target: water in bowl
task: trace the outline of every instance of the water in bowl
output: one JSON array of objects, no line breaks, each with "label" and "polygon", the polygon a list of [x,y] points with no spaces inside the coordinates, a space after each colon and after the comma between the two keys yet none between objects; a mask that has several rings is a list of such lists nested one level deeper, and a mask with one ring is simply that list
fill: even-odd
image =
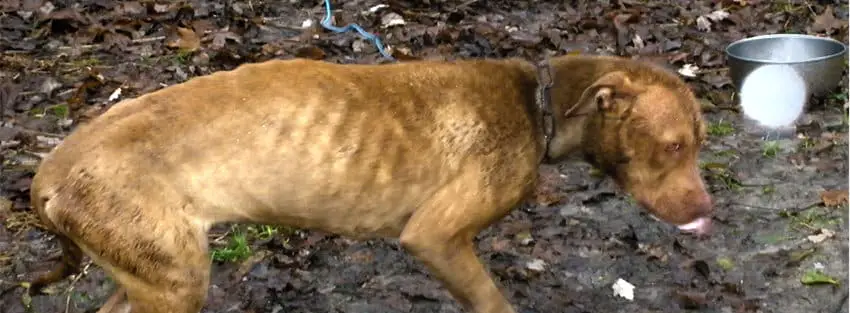
[{"label": "water in bowl", "polygon": [[777,138],[786,138],[795,135],[795,122],[802,115],[807,96],[806,83],[792,66],[780,64],[763,65],[751,72],[743,81],[740,91],[740,101],[743,113],[747,120],[745,124],[750,132],[760,133],[767,137]]}]

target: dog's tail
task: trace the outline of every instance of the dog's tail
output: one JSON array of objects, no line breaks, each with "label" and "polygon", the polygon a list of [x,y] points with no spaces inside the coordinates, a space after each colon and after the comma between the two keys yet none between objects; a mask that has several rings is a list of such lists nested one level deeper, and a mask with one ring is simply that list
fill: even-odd
[{"label": "dog's tail", "polygon": [[79,246],[75,243],[67,236],[57,229],[51,220],[46,216],[45,205],[48,205],[48,197],[39,193],[38,189],[35,185],[31,189],[31,195],[32,209],[39,217],[43,225],[47,230],[55,235],[59,242],[62,250],[61,261],[57,268],[49,272],[38,277],[30,283],[29,292],[30,295],[42,294],[42,288],[48,285],[64,279],[69,276],[80,272],[83,255],[83,253]]}]

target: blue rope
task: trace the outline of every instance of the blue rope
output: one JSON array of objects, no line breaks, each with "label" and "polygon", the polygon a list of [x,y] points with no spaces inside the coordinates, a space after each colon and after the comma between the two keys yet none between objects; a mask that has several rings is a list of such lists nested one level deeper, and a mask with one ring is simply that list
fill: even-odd
[{"label": "blue rope", "polygon": [[321,24],[324,28],[337,33],[341,33],[353,30],[357,31],[364,39],[372,41],[382,55],[386,58],[393,60],[395,59],[390,54],[386,52],[379,37],[362,29],[358,24],[350,24],[343,27],[338,27],[331,24],[331,15],[332,17],[330,0],[324,0],[325,4],[325,17],[322,19]]}]

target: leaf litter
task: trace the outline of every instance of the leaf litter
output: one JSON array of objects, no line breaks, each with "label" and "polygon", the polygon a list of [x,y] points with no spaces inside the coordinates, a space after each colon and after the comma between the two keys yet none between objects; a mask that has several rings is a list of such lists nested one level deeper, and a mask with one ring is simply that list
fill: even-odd
[{"label": "leaf litter", "polygon": [[[752,35],[785,32],[828,36],[847,43],[847,5],[827,1],[778,3],[751,0],[693,1],[673,4],[663,1],[368,1],[334,2],[333,24],[356,23],[380,36],[397,60],[515,57],[535,58],[552,54],[609,54],[650,61],[679,72],[703,103],[709,123],[729,123],[731,132],[709,137],[701,161],[723,166],[703,172],[716,200],[718,229],[715,235],[705,241],[680,235],[643,214],[634,202],[584,164],[567,164],[542,169],[535,194],[515,211],[479,236],[479,253],[520,312],[664,312],[705,309],[722,312],[801,312],[829,310],[842,305],[833,295],[814,288],[794,288],[800,284],[847,286],[845,260],[847,233],[847,153],[846,96],[813,100],[802,137],[793,140],[793,152],[773,158],[763,158],[760,140],[740,131],[734,93],[722,53],[726,44]],[[2,220],[0,224],[0,256],[13,255],[0,263],[0,284],[4,289],[50,267],[57,247],[37,226],[29,209],[28,188],[36,164],[69,131],[121,101],[195,77],[253,62],[300,57],[339,63],[387,63],[374,46],[353,33],[333,33],[322,29],[323,1],[290,1],[286,2],[189,0],[184,2],[0,0],[0,140]],[[301,230],[275,232],[273,236],[249,239],[232,248],[252,254],[241,261],[214,261],[211,296],[205,312],[247,311],[262,312],[413,312],[458,311],[457,305],[420,265],[392,241],[359,242],[327,234]],[[97,308],[111,293],[102,270],[93,268],[76,282],[68,313]],[[29,307],[47,313],[67,310],[63,291],[22,301],[23,288],[12,287],[0,295],[5,312],[23,312]],[[616,301],[611,289],[619,279],[641,287],[630,301]],[[214,229],[211,236],[231,235],[224,224]],[[846,76],[834,93],[847,95]]]}]

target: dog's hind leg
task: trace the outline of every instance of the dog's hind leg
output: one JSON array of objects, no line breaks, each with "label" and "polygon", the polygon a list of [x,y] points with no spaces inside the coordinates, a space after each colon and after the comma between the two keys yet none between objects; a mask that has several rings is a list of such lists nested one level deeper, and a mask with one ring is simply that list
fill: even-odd
[{"label": "dog's hind leg", "polygon": [[103,265],[122,288],[102,307],[103,313],[199,313],[204,304],[209,283],[210,259],[207,253],[206,234],[179,219],[167,221],[148,220],[146,225],[156,225],[156,231],[146,234],[136,231],[128,231],[121,236],[136,237],[138,243],[114,241],[110,245],[128,245],[127,257],[116,260],[104,260]]},{"label": "dog's hind leg", "polygon": [[[85,184],[79,183],[69,190],[64,190],[48,203],[52,220],[99,266],[108,272],[121,288],[98,313],[198,313],[204,304],[209,280],[210,260],[207,251],[206,229],[183,216],[184,204],[165,201],[156,201],[149,195],[143,203],[127,193],[116,195],[108,188],[97,188],[97,181],[89,180]],[[142,203],[150,206],[142,209]]]},{"label": "dog's hind leg", "polygon": [[150,226],[156,224],[157,231],[146,233],[125,229],[120,236],[130,238],[136,238],[136,242],[117,240],[99,243],[107,248],[125,246],[127,250],[114,248],[123,252],[122,258],[104,258],[100,256],[93,257],[94,262],[104,268],[116,281],[121,288],[103,305],[98,313],[199,313],[205,301],[209,282],[210,260],[207,253],[205,234],[192,227],[187,223],[148,220]]},{"label": "dog's hind leg", "polygon": [[502,294],[475,253],[473,240],[475,235],[483,229],[509,212],[521,199],[526,192],[525,183],[532,181],[533,175],[528,173],[527,177],[520,176],[511,183],[519,188],[502,188],[508,186],[500,183],[490,182],[483,183],[480,179],[481,172],[469,170],[468,174],[443,188],[414,213],[402,232],[400,238],[402,245],[428,268],[429,272],[442,282],[454,297],[468,312],[481,313],[515,313],[514,309]]}]

